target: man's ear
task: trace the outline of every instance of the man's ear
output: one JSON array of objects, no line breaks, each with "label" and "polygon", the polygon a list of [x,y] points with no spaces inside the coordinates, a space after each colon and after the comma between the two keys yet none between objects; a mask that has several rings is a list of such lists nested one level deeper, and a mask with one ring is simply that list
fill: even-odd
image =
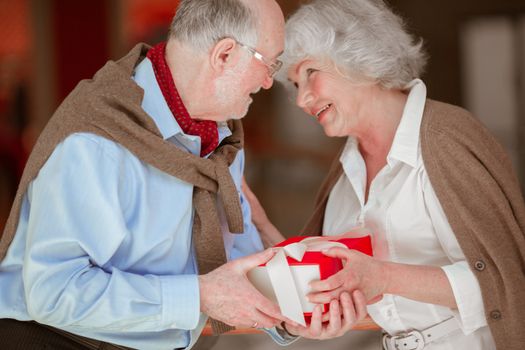
[{"label": "man's ear", "polygon": [[217,72],[222,72],[227,65],[231,65],[234,54],[238,44],[234,39],[230,38],[225,38],[217,42],[211,49],[209,58],[212,69]]}]

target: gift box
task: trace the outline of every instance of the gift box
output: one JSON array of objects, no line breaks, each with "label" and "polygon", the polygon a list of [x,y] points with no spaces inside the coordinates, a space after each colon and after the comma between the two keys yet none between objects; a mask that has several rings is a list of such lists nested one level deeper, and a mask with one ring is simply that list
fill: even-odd
[{"label": "gift box", "polygon": [[[352,232],[339,236],[307,237],[292,237],[278,244],[273,248],[278,250],[274,257],[268,262],[253,269],[248,272],[248,277],[251,282],[262,294],[279,305],[282,314],[292,320],[304,326],[309,320],[316,304],[310,303],[306,297],[310,291],[309,282],[316,280],[323,280],[338,272],[343,267],[341,259],[325,256],[321,251],[335,247],[340,247],[357,250],[372,256],[372,247],[370,234],[359,238],[352,237]],[[329,304],[324,304],[323,312],[328,311]]]}]

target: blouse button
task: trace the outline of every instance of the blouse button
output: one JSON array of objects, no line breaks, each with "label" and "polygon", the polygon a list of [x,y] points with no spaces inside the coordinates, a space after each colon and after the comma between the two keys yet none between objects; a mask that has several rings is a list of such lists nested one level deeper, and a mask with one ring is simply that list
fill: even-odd
[{"label": "blouse button", "polygon": [[490,312],[490,317],[495,320],[497,320],[501,319],[502,316],[500,311],[498,310],[494,310]]},{"label": "blouse button", "polygon": [[475,262],[475,266],[476,270],[481,271],[482,271],[486,268],[486,264],[483,261],[479,260]]}]

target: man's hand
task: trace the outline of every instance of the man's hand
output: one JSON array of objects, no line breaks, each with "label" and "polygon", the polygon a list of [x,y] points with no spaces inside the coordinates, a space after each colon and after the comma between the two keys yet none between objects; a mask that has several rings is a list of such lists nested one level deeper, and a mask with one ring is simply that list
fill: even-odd
[{"label": "man's hand", "polygon": [[286,329],[289,333],[311,339],[329,339],[341,336],[351,329],[359,321],[365,318],[367,314],[365,297],[358,289],[351,294],[342,291],[339,300],[331,300],[328,314],[322,315],[322,309],[321,305],[317,305],[314,309],[310,324],[306,327],[285,323]]},{"label": "man's hand", "polygon": [[200,296],[201,311],[213,318],[235,327],[247,328],[251,327],[264,328],[271,328],[287,320],[280,312],[279,307],[265,297],[251,284],[246,276],[247,272],[253,268],[270,260],[276,253],[269,249],[262,252],[229,262],[207,274],[199,276]]}]

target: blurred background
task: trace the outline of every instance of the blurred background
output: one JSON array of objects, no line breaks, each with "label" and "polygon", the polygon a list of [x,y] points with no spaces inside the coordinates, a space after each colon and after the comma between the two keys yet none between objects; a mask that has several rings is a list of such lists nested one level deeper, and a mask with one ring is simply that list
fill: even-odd
[{"label": "blurred background", "polygon": [[[0,0],[0,229],[4,224],[27,156],[36,138],[57,106],[80,80],[91,77],[107,60],[119,58],[138,42],[156,43],[164,39],[178,0]],[[424,78],[431,98],[463,106],[470,110],[485,123],[507,149],[523,184],[525,177],[525,0],[424,0],[389,0],[389,4],[406,19],[409,29],[423,39],[430,58]],[[342,139],[328,139],[315,121],[297,109],[282,86],[275,84],[273,89],[258,94],[245,121],[247,160],[247,179],[267,210],[269,216],[286,235],[293,235],[299,231],[312,209],[317,188]],[[301,0],[278,0],[287,16],[300,4]]]},{"label": "blurred background", "polygon": [[[140,40],[152,45],[164,39],[177,4],[177,0],[0,0],[0,230],[4,224],[27,156],[39,133],[61,101],[81,79],[88,78],[109,59],[119,58]],[[523,185],[525,177],[525,0],[389,0],[389,4],[406,19],[409,29],[423,39],[431,60],[423,77],[431,98],[466,107],[482,120],[509,151]],[[311,212],[317,189],[342,139],[327,139],[315,121],[298,110],[287,96],[284,88],[276,84],[271,90],[258,94],[245,121],[247,160],[247,179],[275,224],[286,235],[296,235]],[[300,4],[301,0],[279,0],[285,14],[289,14]]]},{"label": "blurred background", "polygon": [[[0,0],[0,230],[3,230],[25,161],[38,135],[58,105],[81,79],[90,78],[107,60],[121,57],[138,42],[156,43],[164,39],[178,0]],[[423,77],[431,98],[465,107],[481,119],[508,150],[523,186],[525,182],[525,0],[388,0],[395,11],[406,19],[409,29],[423,39],[430,58],[427,70]],[[244,120],[246,139],[247,163],[246,174],[248,181],[277,227],[287,236],[296,235],[312,211],[316,191],[337,149],[343,140],[327,138],[315,121],[298,110],[287,96],[284,88],[277,84],[269,91],[263,91],[257,95],[248,115]],[[263,335],[254,335],[217,338],[204,337],[199,348],[230,349],[239,346],[252,349],[280,348]],[[379,337],[362,331],[354,336],[322,343],[324,349],[352,348],[356,349],[377,348]],[[278,0],[286,16],[300,4],[301,0]],[[319,343],[303,341],[287,349],[315,349]]]}]

